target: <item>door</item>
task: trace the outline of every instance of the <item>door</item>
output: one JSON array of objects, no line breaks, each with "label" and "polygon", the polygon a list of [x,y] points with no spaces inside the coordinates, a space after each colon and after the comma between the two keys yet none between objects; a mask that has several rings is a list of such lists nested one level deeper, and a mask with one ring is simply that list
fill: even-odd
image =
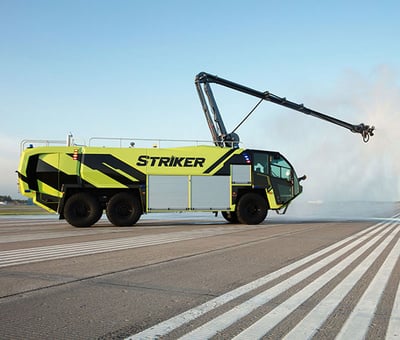
[{"label": "door", "polygon": [[253,156],[253,178],[255,187],[262,187],[268,190],[273,189],[277,204],[284,204],[290,201],[301,192],[301,190],[297,176],[293,168],[287,160],[283,156],[276,152],[254,151]]}]

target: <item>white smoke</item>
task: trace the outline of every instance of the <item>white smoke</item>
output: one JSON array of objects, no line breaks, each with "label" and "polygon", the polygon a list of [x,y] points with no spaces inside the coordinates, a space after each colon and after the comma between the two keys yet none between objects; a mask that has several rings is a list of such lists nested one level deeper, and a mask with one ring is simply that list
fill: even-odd
[{"label": "white smoke", "polygon": [[[361,135],[349,131],[324,121],[282,108],[278,112],[263,119],[264,123],[257,126],[250,142],[258,148],[268,148],[282,152],[294,166],[298,176],[307,174],[307,180],[303,183],[304,191],[301,200],[320,201],[400,201],[400,87],[397,73],[387,65],[376,67],[370,74],[365,75],[354,71],[346,71],[336,84],[332,85],[333,90],[326,95],[312,94],[303,99],[305,106],[353,124],[363,123],[376,126],[375,134],[368,143],[363,143]],[[289,101],[301,102],[290,97],[295,97],[287,93]],[[271,108],[265,106],[264,112],[271,113]],[[296,96],[301,96],[303,89]]]},{"label": "white smoke", "polygon": [[398,83],[396,74],[389,66],[379,66],[367,76],[353,71],[348,71],[338,83],[336,91],[325,101],[325,107],[332,107],[331,112],[341,112],[343,120],[357,124],[362,122],[376,127],[376,133],[367,144],[362,143],[360,135],[346,134],[338,131],[326,136],[316,143],[307,145],[308,155],[306,163],[310,168],[310,187],[305,189],[312,198],[322,200],[338,200],[396,201],[400,200],[400,146],[399,138],[400,134],[400,87]]}]

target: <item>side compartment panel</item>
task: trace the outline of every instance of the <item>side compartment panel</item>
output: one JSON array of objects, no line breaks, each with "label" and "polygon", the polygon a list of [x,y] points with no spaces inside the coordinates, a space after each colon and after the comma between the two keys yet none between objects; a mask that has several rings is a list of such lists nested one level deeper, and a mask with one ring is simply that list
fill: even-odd
[{"label": "side compartment panel", "polygon": [[251,183],[251,166],[249,165],[232,165],[231,169],[232,175],[232,183],[235,184],[245,184],[250,185]]},{"label": "side compartment panel", "polygon": [[191,208],[195,210],[226,210],[230,209],[230,176],[191,176]]},{"label": "side compartment panel", "polygon": [[148,176],[148,210],[185,210],[189,209],[189,185],[188,176],[158,176]]}]

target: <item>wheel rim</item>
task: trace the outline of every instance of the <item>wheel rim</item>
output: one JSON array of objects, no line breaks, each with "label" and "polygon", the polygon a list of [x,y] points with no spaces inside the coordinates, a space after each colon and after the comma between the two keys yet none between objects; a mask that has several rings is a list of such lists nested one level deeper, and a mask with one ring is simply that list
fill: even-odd
[{"label": "wheel rim", "polygon": [[64,208],[64,215],[67,221],[72,225],[78,227],[88,227],[96,223],[100,218],[102,214],[102,209],[95,197],[87,193],[77,193],[68,198]]},{"label": "wheel rim", "polygon": [[75,204],[74,208],[74,212],[77,217],[85,217],[89,216],[90,212],[90,207],[84,203],[80,204]]},{"label": "wheel rim", "polygon": [[263,197],[255,193],[247,193],[241,197],[238,203],[236,211],[238,215],[238,219],[240,223],[247,224],[258,224],[262,222],[265,218],[267,213],[266,201]]},{"label": "wheel rim", "polygon": [[247,209],[247,213],[252,216],[256,216],[260,214],[261,209],[260,208],[256,203],[255,201],[251,201],[248,206]]},{"label": "wheel rim", "polygon": [[116,212],[119,216],[124,217],[130,216],[133,211],[132,207],[122,202],[122,203],[117,206],[116,208]]},{"label": "wheel rim", "polygon": [[139,218],[141,214],[140,208],[140,204],[137,198],[133,195],[125,192],[121,192],[113,196],[108,202],[106,210],[106,214],[108,218],[111,223],[117,226],[130,226],[136,223]]}]

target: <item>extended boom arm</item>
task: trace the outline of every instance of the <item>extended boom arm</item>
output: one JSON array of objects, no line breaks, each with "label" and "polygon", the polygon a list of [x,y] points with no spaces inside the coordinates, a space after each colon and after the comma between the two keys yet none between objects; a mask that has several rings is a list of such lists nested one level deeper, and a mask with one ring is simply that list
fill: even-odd
[{"label": "extended boom arm", "polygon": [[[221,146],[228,146],[237,145],[239,141],[238,135],[234,132],[228,133],[225,127],[209,83],[215,83],[250,95],[264,100],[272,102],[315,117],[343,127],[354,133],[361,133],[364,142],[368,142],[369,138],[374,135],[374,126],[362,124],[354,125],[311,109],[307,108],[302,104],[298,104],[290,101],[283,97],[280,97],[267,91],[262,92],[204,72],[197,74],[195,79],[195,83],[212,136],[216,145]],[[209,107],[210,106],[215,119],[212,118]]]}]

